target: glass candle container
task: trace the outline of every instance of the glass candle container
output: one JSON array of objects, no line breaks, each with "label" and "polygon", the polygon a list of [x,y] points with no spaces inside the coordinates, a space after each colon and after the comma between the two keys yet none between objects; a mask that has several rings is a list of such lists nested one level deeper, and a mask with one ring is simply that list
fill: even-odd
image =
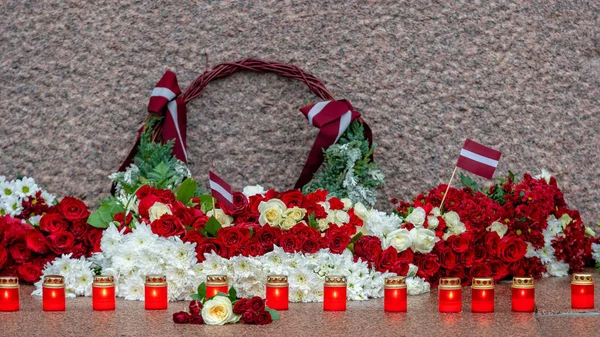
[{"label": "glass candle container", "polygon": [[267,277],[266,294],[266,305],[270,308],[276,310],[288,310],[289,304],[289,287],[288,280],[287,276],[281,275],[271,275]]},{"label": "glass candle container", "polygon": [[20,309],[19,288],[19,283],[17,277],[9,276],[0,277],[0,311],[17,311]]},{"label": "glass candle container", "polygon": [[384,285],[384,312],[407,312],[407,290],[404,276],[395,276],[393,277],[386,277]]},{"label": "glass candle container", "polygon": [[168,307],[168,289],[166,276],[158,275],[146,275],[145,290],[145,310],[166,310]]},{"label": "glass candle container", "polygon": [[594,287],[593,278],[591,274],[574,273],[572,278],[571,287],[571,301],[573,309],[594,309]]},{"label": "glass candle container", "polygon": [[346,278],[343,276],[326,276],[324,286],[324,300],[323,305],[324,311],[346,311],[346,297],[347,291]]},{"label": "glass candle container", "polygon": [[514,277],[512,285],[512,311],[519,312],[533,312],[535,305],[535,290],[534,279],[531,277]]},{"label": "glass candle container", "polygon": [[226,294],[229,292],[228,285],[228,280],[227,276],[223,275],[208,275],[206,281],[206,297],[208,298],[212,297],[216,295],[220,292]]},{"label": "glass candle container", "polygon": [[92,300],[93,310],[103,311],[104,310],[115,310],[116,303],[114,277],[112,276],[98,276],[94,276],[94,280],[92,286]]},{"label": "glass candle container", "polygon": [[42,287],[42,306],[44,311],[66,311],[66,301],[65,290],[64,277],[59,275],[46,275],[43,282]]},{"label": "glass candle container", "polygon": [[493,278],[486,277],[482,278],[473,278],[472,281],[472,305],[471,303],[472,312],[478,312],[482,313],[494,311],[494,289],[495,287]]},{"label": "glass candle container", "polygon": [[446,313],[456,313],[462,311],[462,292],[461,279],[454,277],[448,277],[446,278],[440,278],[439,283],[439,301],[438,305],[439,309],[439,312]]}]

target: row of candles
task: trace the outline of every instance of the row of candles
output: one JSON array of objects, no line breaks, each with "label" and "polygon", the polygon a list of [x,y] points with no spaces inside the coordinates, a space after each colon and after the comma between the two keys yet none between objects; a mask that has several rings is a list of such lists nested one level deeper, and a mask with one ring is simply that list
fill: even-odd
[{"label": "row of candles", "polygon": [[[64,277],[57,275],[46,275],[42,287],[42,307],[44,311],[64,311],[66,307]],[[453,313],[462,311],[462,287],[460,278],[440,278],[438,291],[439,295],[438,306],[440,312]],[[407,292],[405,278],[401,276],[386,277],[384,287],[384,311],[389,312],[407,312]],[[324,298],[323,307],[325,311],[346,311],[347,284],[345,276],[326,276],[324,286]],[[514,277],[512,284],[512,311],[521,312],[533,312],[535,304],[535,287],[533,277]],[[571,304],[573,309],[594,309],[594,287],[592,274],[574,274],[571,283]],[[110,276],[95,276],[92,287],[92,310],[115,310],[116,303],[114,278]],[[150,310],[164,310],[168,308],[167,280],[165,276],[151,275],[146,277],[145,290],[145,309]],[[494,312],[494,280],[490,278],[474,278],[472,282],[472,312]],[[266,288],[266,305],[275,310],[287,310],[289,305],[289,287],[287,276],[273,275],[268,277]],[[14,277],[0,277],[0,311],[18,311],[20,306],[18,278]],[[228,276],[218,275],[207,276],[206,289],[206,296],[211,297],[220,292],[228,293]]]}]

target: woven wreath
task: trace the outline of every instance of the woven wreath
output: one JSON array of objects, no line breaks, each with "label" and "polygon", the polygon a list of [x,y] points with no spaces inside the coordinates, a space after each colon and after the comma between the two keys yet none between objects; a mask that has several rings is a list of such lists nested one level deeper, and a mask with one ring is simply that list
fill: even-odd
[{"label": "woven wreath", "polygon": [[[176,76],[173,72],[167,71],[153,90],[148,107],[149,115],[137,138],[135,145],[118,171],[125,171],[135,156],[139,146],[142,132],[149,125],[152,129],[152,141],[161,142],[173,142],[173,155],[184,164],[188,162],[186,137],[187,129],[187,113],[186,104],[203,93],[210,81],[223,78],[240,71],[269,72],[303,82],[311,92],[324,101],[299,108],[311,125],[318,127],[320,131],[314,143],[294,188],[307,190],[326,189],[335,196],[344,197],[370,205],[375,203],[374,189],[383,183],[383,176],[373,161],[373,143],[371,130],[358,111],[346,100],[336,100],[323,83],[314,76],[305,72],[297,66],[265,61],[256,59],[246,59],[240,61],[223,63],[203,73],[183,92],[179,88]],[[341,147],[328,153],[328,149],[339,141]],[[368,176],[367,182],[361,185],[357,176]],[[321,170],[319,175],[315,175],[324,162],[325,157],[327,167]],[[345,151],[354,151],[347,153],[341,155]],[[353,146],[347,144],[354,141]]]}]

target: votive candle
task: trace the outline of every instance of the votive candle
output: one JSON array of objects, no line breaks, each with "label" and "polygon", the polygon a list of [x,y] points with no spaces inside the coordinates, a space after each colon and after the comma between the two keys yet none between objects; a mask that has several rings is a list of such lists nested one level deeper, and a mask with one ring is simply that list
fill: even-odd
[{"label": "votive candle", "polygon": [[266,294],[266,305],[270,308],[276,310],[288,310],[289,306],[289,287],[288,280],[287,276],[281,275],[270,275],[267,277]]},{"label": "votive candle", "polygon": [[514,277],[512,285],[512,311],[519,312],[533,312],[535,305],[535,290],[534,279],[531,277]]},{"label": "votive candle", "polygon": [[448,277],[446,278],[441,278],[439,281],[439,301],[438,305],[439,309],[439,312],[448,313],[456,313],[462,311],[462,292],[461,279],[454,277]]},{"label": "votive candle", "polygon": [[495,287],[493,278],[487,277],[482,277],[478,278],[473,278],[472,283],[472,301],[471,306],[472,312],[485,313],[494,311],[494,297]]},{"label": "votive candle", "polygon": [[323,305],[324,311],[346,311],[346,299],[347,291],[346,278],[343,276],[326,276],[324,286],[324,300]]},{"label": "votive candle", "polygon": [[115,310],[116,303],[114,277],[112,276],[104,276],[96,275],[94,279],[92,286],[92,300],[93,310],[101,311],[108,310]]},{"label": "votive candle", "polygon": [[168,307],[168,289],[166,276],[160,275],[146,275],[145,292],[145,310],[166,310]]},{"label": "votive candle", "polygon": [[386,277],[384,285],[384,312],[407,312],[407,290],[404,276],[394,276],[392,277]]},{"label": "votive candle", "polygon": [[592,275],[590,274],[575,273],[572,278],[571,287],[571,301],[573,309],[594,309],[594,284]]},{"label": "votive candle", "polygon": [[0,277],[0,311],[17,311],[20,309],[19,288],[19,283],[17,277],[9,276]]},{"label": "votive candle", "polygon": [[223,275],[208,275],[206,281],[206,297],[209,298],[215,296],[219,292],[223,293],[228,294],[229,289],[228,288],[228,280],[227,276]]},{"label": "votive candle", "polygon": [[66,303],[65,290],[64,277],[59,275],[46,275],[43,282],[42,287],[42,307],[44,311],[66,311]]}]

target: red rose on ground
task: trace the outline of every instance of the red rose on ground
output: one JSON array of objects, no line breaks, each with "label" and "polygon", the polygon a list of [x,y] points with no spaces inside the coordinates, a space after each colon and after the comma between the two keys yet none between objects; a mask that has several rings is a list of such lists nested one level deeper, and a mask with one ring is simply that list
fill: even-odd
[{"label": "red rose on ground", "polygon": [[264,310],[265,310],[265,300],[258,296],[253,296],[248,302],[248,309],[256,312],[260,312]]},{"label": "red rose on ground", "polygon": [[50,235],[46,238],[47,240],[47,244],[53,252],[60,255],[61,254],[69,253],[74,246],[75,242],[74,236],[69,232],[61,232],[54,234]]},{"label": "red rose on ground", "polygon": [[269,324],[272,322],[272,318],[269,312],[267,311],[258,312],[255,318],[254,323],[254,324],[259,325],[264,325]]},{"label": "red rose on ground", "polygon": [[202,308],[202,302],[196,300],[192,300],[189,305],[189,311],[191,315],[199,315]]},{"label": "red rose on ground", "polygon": [[235,227],[230,226],[230,227],[219,228],[217,235],[223,244],[229,249],[236,249],[241,248],[246,241],[250,239],[250,232],[247,228],[243,228]]},{"label": "red rose on ground", "polygon": [[498,257],[506,262],[511,263],[515,262],[523,258],[527,251],[527,244],[522,240],[513,236],[504,236],[500,241],[498,248]]},{"label": "red rose on ground", "polygon": [[163,237],[178,236],[185,234],[185,227],[180,220],[175,215],[165,214],[159,218],[153,221],[150,226],[153,233]]},{"label": "red rose on ground", "polygon": [[60,214],[56,213],[49,213],[42,216],[39,227],[41,230],[47,233],[53,234],[61,232],[67,231],[69,224]]},{"label": "red rose on ground", "polygon": [[382,247],[381,241],[378,237],[374,236],[363,236],[354,244],[354,253],[356,256],[364,258],[366,261],[373,262],[378,260],[383,250]]},{"label": "red rose on ground", "polygon": [[35,229],[27,232],[25,238],[27,247],[31,250],[39,254],[45,254],[50,250],[46,244],[46,239],[42,233]]},{"label": "red rose on ground", "polygon": [[189,322],[189,320],[190,314],[186,312],[182,311],[181,311],[173,314],[173,319],[174,323],[179,324],[184,324]]},{"label": "red rose on ground", "polygon": [[260,243],[266,247],[271,247],[278,242],[283,233],[279,227],[273,227],[269,225],[265,225],[256,234]]},{"label": "red rose on ground", "polygon": [[397,254],[398,256],[397,250],[393,247],[389,247],[381,253],[379,261],[378,261],[376,270],[381,272],[385,272],[389,270],[397,260]]},{"label": "red rose on ground", "polygon": [[346,248],[352,239],[347,235],[341,231],[337,230],[335,231],[327,233],[326,238],[328,242],[328,247],[332,253],[337,254],[341,254]]},{"label": "red rose on ground", "polygon": [[34,283],[38,281],[42,275],[42,266],[34,262],[27,262],[20,265],[17,269],[17,274],[20,280],[22,280],[28,283]]},{"label": "red rose on ground", "polygon": [[0,270],[2,270],[8,259],[8,252],[6,248],[2,245],[0,245]]},{"label": "red rose on ground", "polygon": [[188,319],[189,323],[190,324],[197,325],[204,324],[204,322],[203,317],[199,314],[191,314]]},{"label": "red rose on ground", "polygon": [[74,235],[76,239],[80,240],[84,238],[88,231],[91,226],[86,223],[83,221],[78,221],[71,224],[69,231]]},{"label": "red rose on ground", "polygon": [[248,324],[254,324],[256,317],[256,312],[249,310],[247,311],[245,311],[242,315],[242,319],[243,323]]},{"label": "red rose on ground", "polygon": [[301,242],[299,238],[293,234],[289,233],[285,233],[280,237],[279,241],[279,245],[284,251],[289,253],[293,253],[301,249]]},{"label": "red rose on ground", "polygon": [[206,260],[204,256],[205,253],[213,253],[213,252],[222,257],[227,257],[228,253],[226,248],[221,241],[215,238],[209,238],[204,240],[201,244],[197,245],[196,249],[197,258],[200,263]]},{"label": "red rose on ground", "polygon": [[312,254],[317,252],[321,249],[320,244],[318,239],[310,238],[308,238],[303,241],[301,249],[303,254]]},{"label": "red rose on ground", "polygon": [[58,212],[66,219],[72,222],[80,221],[85,220],[89,217],[90,213],[87,208],[85,204],[80,200],[76,198],[72,197],[66,197],[61,200],[57,206]]},{"label": "red rose on ground", "polygon": [[439,270],[440,266],[437,255],[433,254],[427,254],[425,255],[421,255],[416,258],[416,264],[418,268],[417,276],[422,277],[426,279],[434,275]]},{"label": "red rose on ground", "polygon": [[283,202],[289,208],[296,207],[301,207],[304,201],[304,196],[302,192],[298,190],[292,190],[285,193],[280,197]]},{"label": "red rose on ground", "polygon": [[250,256],[255,257],[265,255],[266,251],[264,247],[258,240],[253,238],[253,239],[249,240],[245,246],[242,255],[245,256]]},{"label": "red rose on ground", "polygon": [[447,242],[454,252],[458,253],[462,253],[466,251],[469,247],[469,242],[466,240],[460,235],[453,235],[449,237],[448,236]]},{"label": "red rose on ground", "polygon": [[248,299],[244,298],[242,298],[235,303],[233,307],[233,313],[239,315],[240,315],[247,311],[249,307],[248,306],[249,302]]}]

